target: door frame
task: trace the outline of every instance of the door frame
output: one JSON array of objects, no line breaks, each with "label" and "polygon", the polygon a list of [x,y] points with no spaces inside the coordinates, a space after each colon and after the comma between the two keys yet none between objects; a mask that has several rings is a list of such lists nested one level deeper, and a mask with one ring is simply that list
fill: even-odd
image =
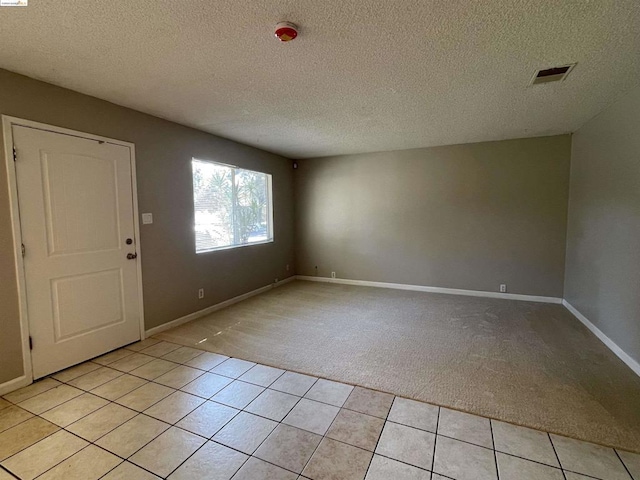
[{"label": "door frame", "polygon": [[22,240],[16,172],[14,159],[12,126],[19,126],[86,139],[109,143],[126,147],[130,149],[131,167],[132,198],[134,218],[134,230],[136,237],[136,250],[138,254],[138,261],[136,262],[138,290],[140,323],[139,328],[141,341],[145,338],[141,258],[140,231],[136,174],[135,153],[135,145],[132,143],[28,120],[10,116],[2,115],[2,128],[4,143],[4,151],[9,191],[9,201],[11,213],[12,232],[19,304],[19,312],[22,347],[23,367],[24,375],[0,385],[0,395],[32,383],[33,379],[32,361],[29,340],[30,334],[26,292],[26,278],[21,248]]}]

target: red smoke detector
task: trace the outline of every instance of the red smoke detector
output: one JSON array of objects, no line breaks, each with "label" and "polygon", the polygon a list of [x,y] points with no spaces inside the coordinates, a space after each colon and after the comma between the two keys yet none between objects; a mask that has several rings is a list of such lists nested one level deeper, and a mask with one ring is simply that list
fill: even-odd
[{"label": "red smoke detector", "polygon": [[280,41],[284,42],[288,42],[296,38],[298,34],[297,27],[295,24],[288,22],[281,22],[276,25],[275,35]]}]

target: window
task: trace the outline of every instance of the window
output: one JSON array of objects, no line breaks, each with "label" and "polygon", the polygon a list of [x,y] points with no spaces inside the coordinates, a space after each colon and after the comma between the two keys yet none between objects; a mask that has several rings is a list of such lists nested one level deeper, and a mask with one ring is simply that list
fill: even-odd
[{"label": "window", "polygon": [[273,238],[272,189],[272,175],[243,169],[218,163],[193,159],[192,164],[195,222],[195,241],[196,253],[250,244],[272,242]]}]

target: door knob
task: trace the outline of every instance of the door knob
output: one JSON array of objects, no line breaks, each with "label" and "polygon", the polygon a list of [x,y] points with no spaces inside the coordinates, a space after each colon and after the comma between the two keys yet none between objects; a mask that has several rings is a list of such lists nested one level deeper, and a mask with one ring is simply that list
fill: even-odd
[{"label": "door knob", "polygon": [[127,255],[127,259],[136,259],[137,257],[137,253],[128,253]]}]

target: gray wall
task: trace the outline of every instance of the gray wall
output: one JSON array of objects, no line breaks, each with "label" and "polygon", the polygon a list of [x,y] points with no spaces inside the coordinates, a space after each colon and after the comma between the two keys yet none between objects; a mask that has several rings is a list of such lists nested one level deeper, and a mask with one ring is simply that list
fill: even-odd
[{"label": "gray wall", "polygon": [[640,85],[578,130],[573,136],[565,290],[565,299],[576,308],[629,355],[640,363]]},{"label": "gray wall", "polygon": [[[273,282],[276,277],[282,279],[293,273],[293,191],[291,162],[287,159],[97,99],[0,69],[0,113],[135,143],[140,211],[154,213],[154,225],[141,225],[141,242],[145,320],[148,329]],[[275,243],[196,255],[194,247],[191,160],[193,156],[203,159],[212,159],[273,174]],[[20,348],[18,306],[6,173],[3,159],[0,168],[0,383],[22,375],[22,361]],[[205,300],[198,300],[196,290],[204,286],[206,293]],[[286,264],[292,265],[289,273],[285,268]]]},{"label": "gray wall", "polygon": [[302,275],[317,275],[328,277],[333,270],[341,278],[498,292],[500,283],[506,283],[510,293],[562,297],[563,287],[570,157],[570,135],[547,137],[301,160],[295,174],[296,236],[296,273]]}]

